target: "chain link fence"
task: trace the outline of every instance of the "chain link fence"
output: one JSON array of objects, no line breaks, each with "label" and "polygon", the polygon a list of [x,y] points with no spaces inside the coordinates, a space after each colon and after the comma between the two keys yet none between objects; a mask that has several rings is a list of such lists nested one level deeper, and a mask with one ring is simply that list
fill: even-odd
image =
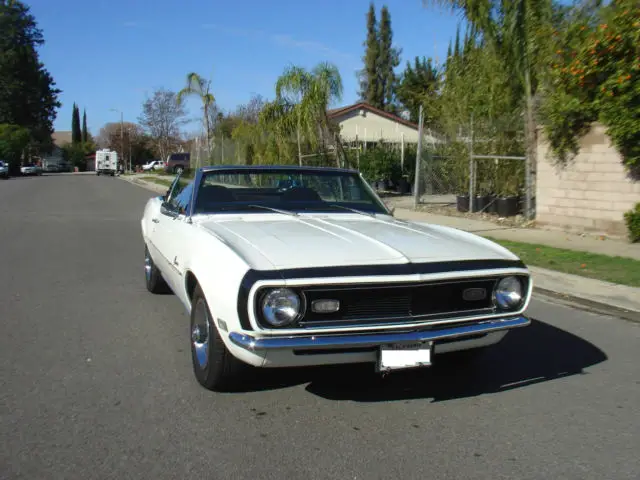
[{"label": "chain link fence", "polygon": [[490,121],[475,121],[471,118],[467,124],[450,127],[448,135],[435,135],[426,131],[423,137],[418,173],[415,180],[414,206],[430,207],[461,212],[478,212],[495,214],[501,217],[510,217],[525,213],[527,191],[525,187],[526,175],[525,139],[522,119],[517,116]]}]

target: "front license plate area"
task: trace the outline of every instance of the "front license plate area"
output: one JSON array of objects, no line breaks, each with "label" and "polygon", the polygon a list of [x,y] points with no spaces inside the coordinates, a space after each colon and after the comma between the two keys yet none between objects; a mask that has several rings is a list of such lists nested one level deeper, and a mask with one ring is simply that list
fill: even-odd
[{"label": "front license plate area", "polygon": [[377,367],[377,371],[384,372],[403,369],[431,366],[432,342],[426,342],[424,343],[396,344],[384,345],[380,347]]}]

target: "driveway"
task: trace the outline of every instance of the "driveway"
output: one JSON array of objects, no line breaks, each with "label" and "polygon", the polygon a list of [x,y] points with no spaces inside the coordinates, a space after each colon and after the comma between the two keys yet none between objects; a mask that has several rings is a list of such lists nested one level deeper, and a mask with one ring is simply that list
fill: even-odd
[{"label": "driveway", "polygon": [[512,332],[477,363],[464,368],[442,360],[430,369],[378,378],[369,366],[268,371],[246,383],[246,392],[220,395],[200,388],[192,375],[189,350],[188,318],[174,295],[153,296],[144,290],[143,251],[139,222],[144,203],[153,193],[116,178],[85,175],[62,175],[11,179],[0,186],[0,479],[204,478],[209,479],[375,479],[379,478],[636,479],[640,476],[640,416],[636,413],[640,400],[640,325],[586,312],[538,298],[531,304],[532,327]]}]

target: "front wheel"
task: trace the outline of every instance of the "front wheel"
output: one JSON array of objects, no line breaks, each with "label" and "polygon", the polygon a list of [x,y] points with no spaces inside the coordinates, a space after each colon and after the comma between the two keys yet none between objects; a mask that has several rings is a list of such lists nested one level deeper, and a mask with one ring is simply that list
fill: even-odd
[{"label": "front wheel", "polygon": [[176,174],[182,174],[184,170],[184,168],[180,166],[176,166],[178,167],[175,167],[174,172]]},{"label": "front wheel", "polygon": [[232,389],[238,382],[245,364],[234,357],[227,349],[218,332],[206,300],[199,284],[195,290],[192,300],[191,319],[191,350],[194,373],[198,382],[207,389],[215,391],[226,391]]},{"label": "front wheel", "polygon": [[145,279],[146,287],[148,291],[155,294],[168,293],[169,288],[160,271],[154,263],[147,246],[145,244],[145,262],[144,260]]}]

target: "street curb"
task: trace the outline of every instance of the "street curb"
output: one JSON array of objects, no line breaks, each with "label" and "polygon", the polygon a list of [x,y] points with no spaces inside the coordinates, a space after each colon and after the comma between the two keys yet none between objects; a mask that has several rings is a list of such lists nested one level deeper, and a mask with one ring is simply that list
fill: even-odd
[{"label": "street curb", "polygon": [[[597,313],[622,318],[629,321],[640,323],[640,310],[635,310],[621,307],[612,303],[606,303],[592,300],[580,295],[564,292],[560,292],[547,288],[541,287],[536,284],[535,271],[530,272],[534,280],[533,295],[541,296],[550,300],[570,303],[583,309]],[[159,185],[134,178],[128,178],[125,176],[119,176],[124,180],[132,184],[157,193],[164,193],[166,188]],[[551,270],[530,266],[534,270],[536,270],[542,274],[553,275],[568,275]],[[600,282],[604,285],[609,285],[608,283],[593,279],[587,279],[594,282]],[[579,279],[587,278],[575,276]]]},{"label": "street curb", "polygon": [[640,312],[623,308],[615,305],[598,302],[575,295],[561,293],[540,287],[534,285],[533,294],[539,297],[546,298],[555,303],[557,302],[566,303],[584,310],[603,315],[612,316],[636,323],[640,323]]}]

